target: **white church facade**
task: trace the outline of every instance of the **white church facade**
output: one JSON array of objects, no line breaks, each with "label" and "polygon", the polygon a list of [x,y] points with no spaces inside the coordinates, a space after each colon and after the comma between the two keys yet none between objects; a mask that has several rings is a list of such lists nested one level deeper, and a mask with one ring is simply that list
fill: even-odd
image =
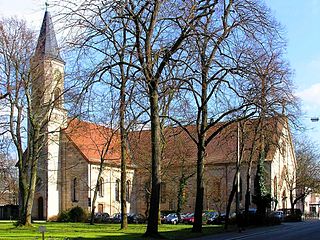
[{"label": "white church facade", "polygon": [[[95,206],[97,211],[101,212],[116,213],[120,212],[120,160],[119,145],[117,140],[113,140],[107,154],[101,155],[103,146],[108,139],[108,128],[102,128],[92,123],[81,122],[76,120],[67,120],[67,111],[63,108],[64,102],[63,96],[64,90],[64,66],[65,64],[60,55],[51,17],[46,10],[44,17],[35,53],[32,64],[42,75],[32,83],[37,85],[37,94],[43,94],[40,105],[42,109],[50,111],[48,115],[49,120],[45,130],[46,134],[46,143],[44,147],[39,161],[38,172],[32,215],[33,219],[48,219],[58,215],[61,211],[69,209],[75,206],[79,206],[86,210],[91,211],[91,204],[96,183],[101,159],[106,162],[102,165],[104,169],[101,176],[98,195]],[[130,198],[133,174],[134,170],[128,166],[127,177],[128,205],[128,211],[130,211]],[[54,107],[44,107],[52,102]]]}]

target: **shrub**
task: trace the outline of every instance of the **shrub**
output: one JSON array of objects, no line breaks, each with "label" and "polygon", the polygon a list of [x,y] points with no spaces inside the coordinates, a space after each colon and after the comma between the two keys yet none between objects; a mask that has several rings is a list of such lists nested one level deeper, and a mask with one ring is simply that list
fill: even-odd
[{"label": "shrub", "polygon": [[69,217],[71,222],[85,222],[87,219],[87,214],[81,207],[77,206],[72,208],[69,210]]},{"label": "shrub", "polygon": [[70,220],[69,211],[61,211],[58,216],[57,221],[60,222],[70,222]]},{"label": "shrub", "polygon": [[57,218],[57,221],[60,222],[85,222],[87,219],[88,214],[81,208],[81,207],[77,206],[68,210],[60,212]]}]

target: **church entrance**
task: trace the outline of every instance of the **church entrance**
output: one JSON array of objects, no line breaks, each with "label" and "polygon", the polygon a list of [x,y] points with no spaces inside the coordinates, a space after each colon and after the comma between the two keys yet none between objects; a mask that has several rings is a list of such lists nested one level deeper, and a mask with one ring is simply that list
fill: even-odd
[{"label": "church entrance", "polygon": [[44,211],[43,206],[43,199],[44,198],[40,197],[38,199],[38,218],[39,220],[43,220],[44,218],[43,209]]},{"label": "church entrance", "polygon": [[98,213],[103,213],[103,204],[98,204]]}]

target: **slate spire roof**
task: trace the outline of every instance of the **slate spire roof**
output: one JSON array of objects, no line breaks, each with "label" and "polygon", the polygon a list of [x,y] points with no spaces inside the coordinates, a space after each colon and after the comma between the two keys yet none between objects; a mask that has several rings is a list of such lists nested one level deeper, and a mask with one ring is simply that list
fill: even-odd
[{"label": "slate spire roof", "polygon": [[36,49],[35,54],[35,56],[40,57],[40,58],[47,57],[55,59],[64,62],[60,55],[60,53],[52,21],[50,14],[47,10],[45,12],[40,32]]}]

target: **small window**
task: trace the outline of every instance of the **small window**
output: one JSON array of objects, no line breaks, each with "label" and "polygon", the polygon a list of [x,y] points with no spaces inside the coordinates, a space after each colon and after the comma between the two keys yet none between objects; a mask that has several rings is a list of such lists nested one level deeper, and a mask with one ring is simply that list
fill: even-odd
[{"label": "small window", "polygon": [[131,194],[130,190],[130,186],[131,184],[129,180],[126,182],[126,201],[129,202],[130,200],[130,194]]},{"label": "small window", "polygon": [[212,194],[213,200],[214,202],[218,202],[221,201],[221,180],[217,178],[214,178],[212,182],[212,190],[213,188]]},{"label": "small window", "polygon": [[78,182],[77,178],[74,178],[72,182],[72,200],[73,202],[77,202],[78,200],[77,196]]},{"label": "small window", "polygon": [[118,179],[116,180],[115,189],[115,199],[116,201],[120,201],[120,180]]},{"label": "small window", "polygon": [[36,184],[36,191],[40,191],[42,189],[43,183],[42,179],[39,177],[37,177]]},{"label": "small window", "polygon": [[274,186],[274,198],[277,199],[278,193],[278,185],[277,178],[275,175],[274,180],[274,184],[273,182]]},{"label": "small window", "polygon": [[56,88],[54,92],[54,106],[57,107],[61,107],[61,90],[58,88]]},{"label": "small window", "polygon": [[97,189],[99,197],[103,197],[104,195],[104,179],[102,178],[100,178],[98,186],[98,191]]},{"label": "small window", "polygon": [[166,183],[161,183],[160,186],[161,203],[166,203]]}]

